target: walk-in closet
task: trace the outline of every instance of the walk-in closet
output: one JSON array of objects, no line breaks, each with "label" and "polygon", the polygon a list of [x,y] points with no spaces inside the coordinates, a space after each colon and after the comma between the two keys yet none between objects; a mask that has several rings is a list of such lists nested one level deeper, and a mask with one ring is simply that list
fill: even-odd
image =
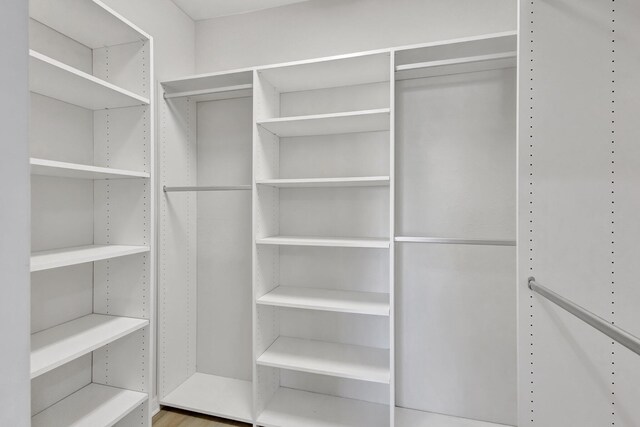
[{"label": "walk-in closet", "polygon": [[640,150],[637,114],[640,108],[640,2],[629,0],[5,0],[0,7],[0,195],[0,340],[0,427],[640,427],[640,294],[638,290]]}]

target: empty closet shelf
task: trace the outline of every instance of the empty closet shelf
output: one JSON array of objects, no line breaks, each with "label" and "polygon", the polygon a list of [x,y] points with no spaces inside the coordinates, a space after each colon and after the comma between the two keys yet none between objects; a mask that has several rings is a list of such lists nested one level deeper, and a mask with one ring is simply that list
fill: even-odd
[{"label": "empty closet shelf", "polygon": [[257,419],[259,425],[267,427],[331,427],[387,427],[389,423],[389,407],[385,405],[315,393],[280,387]]},{"label": "empty closet shelf", "polygon": [[32,427],[66,427],[70,426],[79,427],[112,426],[122,419],[141,404],[147,400],[148,394],[92,383],[32,417]]},{"label": "empty closet shelf", "polygon": [[517,51],[509,51],[480,55],[439,60],[414,63],[399,65],[396,68],[396,80],[400,80],[433,77],[443,75],[459,74],[491,70],[496,69],[516,67],[517,59]]},{"label": "empty closet shelf", "polygon": [[291,370],[373,382],[382,383],[389,383],[390,379],[389,362],[389,350],[355,345],[342,344],[297,338],[279,337],[257,360],[258,365],[267,366]]},{"label": "empty closet shelf", "polygon": [[31,378],[36,377],[112,342],[147,326],[150,321],[143,319],[121,317],[97,314],[91,314],[31,335]]},{"label": "empty closet shelf", "polygon": [[141,96],[100,79],[35,51],[30,50],[30,91],[91,110],[98,110],[110,108],[128,107],[149,104],[149,99]]},{"label": "empty closet shelf", "polygon": [[304,188],[327,187],[357,187],[380,186],[389,186],[390,179],[389,176],[370,176],[366,177],[314,178],[296,179],[272,179],[258,180],[256,184],[282,188]]},{"label": "empty closet shelf", "polygon": [[149,178],[150,174],[146,172],[141,172],[101,167],[87,165],[35,158],[30,158],[31,175],[38,175],[54,177],[92,180],[109,179],[142,178]]},{"label": "empty closet shelf", "polygon": [[347,291],[313,288],[278,286],[274,290],[257,299],[257,304],[271,306],[326,311],[358,314],[388,316],[390,312],[389,301],[389,295],[383,293],[361,292]]},{"label": "empty closet shelf", "polygon": [[263,128],[280,137],[288,137],[321,135],[340,134],[362,132],[385,131],[390,129],[390,108],[381,109],[325,114],[290,117],[277,118],[260,121],[257,123]]},{"label": "empty closet shelf", "polygon": [[149,35],[145,33],[108,7],[101,1],[70,0],[29,0],[29,14],[31,18],[92,49],[102,48],[106,46],[114,46],[149,39]]},{"label": "empty closet shelf", "polygon": [[209,415],[237,420],[243,422],[252,423],[252,382],[236,379],[200,373],[195,373],[167,395],[160,400],[160,404],[180,409],[202,413]]},{"label": "empty closet shelf", "polygon": [[141,253],[149,252],[149,247],[145,246],[111,245],[89,245],[83,246],[35,252],[31,256],[31,272],[61,267],[74,265]]},{"label": "empty closet shelf", "polygon": [[379,248],[384,249],[390,247],[390,240],[378,238],[352,238],[330,237],[311,237],[289,236],[274,236],[256,239],[256,244],[271,245],[309,246],[328,247],[343,247],[366,248]]}]

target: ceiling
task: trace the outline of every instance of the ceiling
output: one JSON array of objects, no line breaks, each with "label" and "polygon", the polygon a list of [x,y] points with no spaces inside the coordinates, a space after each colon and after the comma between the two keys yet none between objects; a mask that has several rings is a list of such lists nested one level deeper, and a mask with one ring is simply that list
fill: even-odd
[{"label": "ceiling", "polygon": [[230,15],[238,14],[281,6],[290,4],[303,2],[309,0],[172,0],[177,5],[194,20],[201,20]]}]

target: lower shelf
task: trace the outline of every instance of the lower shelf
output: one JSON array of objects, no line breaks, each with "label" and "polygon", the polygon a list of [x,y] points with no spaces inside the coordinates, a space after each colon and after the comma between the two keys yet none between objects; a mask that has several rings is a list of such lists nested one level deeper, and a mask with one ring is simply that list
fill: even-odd
[{"label": "lower shelf", "polygon": [[285,388],[280,388],[257,419],[257,424],[266,427],[328,427],[332,426],[339,427],[389,427],[389,411],[388,406],[379,404]]},{"label": "lower shelf", "polygon": [[161,399],[160,404],[171,407],[244,422],[252,423],[252,382],[201,373],[195,373],[179,386],[165,397]]},{"label": "lower shelf", "polygon": [[121,389],[92,383],[83,388],[57,403],[32,417],[32,427],[93,427],[97,426],[109,427],[114,425],[141,404],[147,400],[148,396],[144,393]]},{"label": "lower shelf", "polygon": [[432,413],[413,410],[395,407],[395,427],[507,427],[504,425],[469,419],[455,417]]}]

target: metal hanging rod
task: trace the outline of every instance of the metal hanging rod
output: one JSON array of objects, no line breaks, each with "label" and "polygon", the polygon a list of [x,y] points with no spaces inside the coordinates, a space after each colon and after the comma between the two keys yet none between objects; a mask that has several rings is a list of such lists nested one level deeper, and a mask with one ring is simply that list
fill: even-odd
[{"label": "metal hanging rod", "polygon": [[173,93],[164,93],[164,98],[167,99],[195,96],[206,95],[218,93],[231,92],[237,91],[248,90],[252,89],[253,85],[251,84],[245,84],[241,85],[238,85],[207,89],[190,91],[179,92]]},{"label": "metal hanging rod", "polygon": [[171,187],[163,186],[163,192],[188,192],[211,191],[224,191],[247,190],[251,191],[252,187],[251,185],[237,185],[233,186],[193,186]]},{"label": "metal hanging rod", "polygon": [[591,312],[561,296],[547,288],[537,283],[533,276],[528,279],[528,288],[539,294],[596,329],[615,341],[629,349],[640,356],[640,339]]},{"label": "metal hanging rod", "polygon": [[416,237],[400,236],[394,238],[396,242],[409,243],[420,243],[443,244],[477,245],[498,246],[516,246],[516,241],[512,240],[494,240],[472,239],[448,238],[417,237]]}]

